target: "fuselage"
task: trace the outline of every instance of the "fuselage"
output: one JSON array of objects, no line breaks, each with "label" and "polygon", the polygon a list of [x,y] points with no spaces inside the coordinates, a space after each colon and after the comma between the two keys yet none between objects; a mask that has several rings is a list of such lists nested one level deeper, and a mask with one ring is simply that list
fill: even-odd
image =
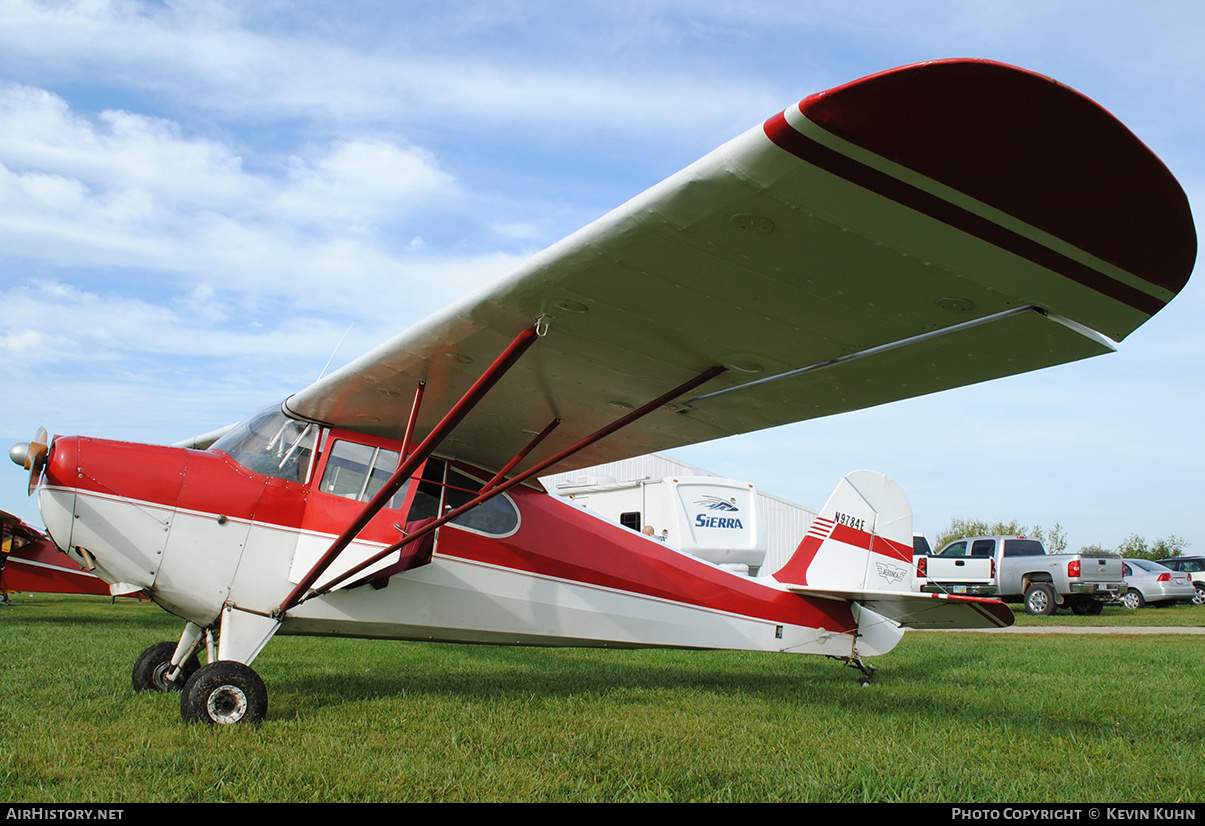
[{"label": "fuselage", "polygon": [[[772,579],[740,576],[574,507],[539,490],[520,486],[440,528],[420,554],[409,545],[349,578],[332,591],[287,610],[279,632],[510,644],[726,648],[850,655],[858,627],[848,602],[793,595]],[[400,444],[352,432],[311,427],[299,438],[265,437],[269,449],[246,450],[247,440],[227,452],[221,443],[206,451],[70,437],[55,439],[39,494],[43,520],[56,543],[112,585],[114,593],[144,592],[173,614],[204,628],[215,625],[224,607],[271,615],[397,464]],[[413,527],[470,499],[489,475],[447,459],[432,458],[367,526],[317,583],[318,588],[411,532]]]}]

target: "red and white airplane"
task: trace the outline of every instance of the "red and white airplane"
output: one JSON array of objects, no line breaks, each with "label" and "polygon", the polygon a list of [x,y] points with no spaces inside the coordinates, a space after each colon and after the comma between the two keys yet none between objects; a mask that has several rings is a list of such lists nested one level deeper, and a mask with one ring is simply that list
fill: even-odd
[{"label": "red and white airplane", "polygon": [[1007,626],[1012,612],[997,601],[908,592],[912,520],[904,494],[886,477],[861,471],[846,477],[787,566],[767,577],[743,577],[570,506],[541,490],[536,476],[901,399],[1106,353],[1178,294],[1192,270],[1197,240],[1185,193],[1157,157],[1102,107],[1046,77],[985,60],[947,60],[895,69],[808,97],[392,341],[223,433],[171,448],[63,436],[13,448],[38,488],[42,518],[57,545],[110,584],[112,594],[145,593],[185,623],[180,640],[150,647],[133,667],[135,689],[182,689],[183,718],[221,724],[263,719],[267,692],[250,664],[276,633],[537,645],[722,648],[820,654],[872,671],[862,658],[889,652],[906,628]]}]

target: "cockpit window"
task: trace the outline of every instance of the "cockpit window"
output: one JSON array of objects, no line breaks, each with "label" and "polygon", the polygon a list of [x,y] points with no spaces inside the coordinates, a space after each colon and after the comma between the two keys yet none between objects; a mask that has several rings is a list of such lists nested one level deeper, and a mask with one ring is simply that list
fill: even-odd
[{"label": "cockpit window", "polygon": [[320,426],[289,418],[282,412],[280,404],[274,404],[261,410],[233,428],[212,445],[211,450],[224,452],[240,465],[254,472],[290,481],[305,482],[308,477]]}]

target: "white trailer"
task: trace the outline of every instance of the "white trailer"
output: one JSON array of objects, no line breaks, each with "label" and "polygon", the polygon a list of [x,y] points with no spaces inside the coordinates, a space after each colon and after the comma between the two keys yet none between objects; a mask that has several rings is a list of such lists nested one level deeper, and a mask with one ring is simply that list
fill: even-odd
[{"label": "white trailer", "polygon": [[756,575],[767,559],[767,540],[758,515],[757,494],[752,484],[711,476],[676,476],[620,482],[608,477],[579,476],[556,484],[555,493],[604,518],[649,535],[652,540],[665,542],[678,549],[738,572]]}]

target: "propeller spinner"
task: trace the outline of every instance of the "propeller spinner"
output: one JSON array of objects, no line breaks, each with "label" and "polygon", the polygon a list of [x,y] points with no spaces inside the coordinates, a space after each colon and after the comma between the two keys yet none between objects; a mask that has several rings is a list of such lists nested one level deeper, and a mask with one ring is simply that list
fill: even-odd
[{"label": "propeller spinner", "polygon": [[48,453],[49,439],[47,430],[43,427],[39,427],[33,441],[15,444],[9,451],[10,459],[15,463],[30,471],[30,476],[28,486],[28,493],[32,495],[36,487],[46,463]]}]

